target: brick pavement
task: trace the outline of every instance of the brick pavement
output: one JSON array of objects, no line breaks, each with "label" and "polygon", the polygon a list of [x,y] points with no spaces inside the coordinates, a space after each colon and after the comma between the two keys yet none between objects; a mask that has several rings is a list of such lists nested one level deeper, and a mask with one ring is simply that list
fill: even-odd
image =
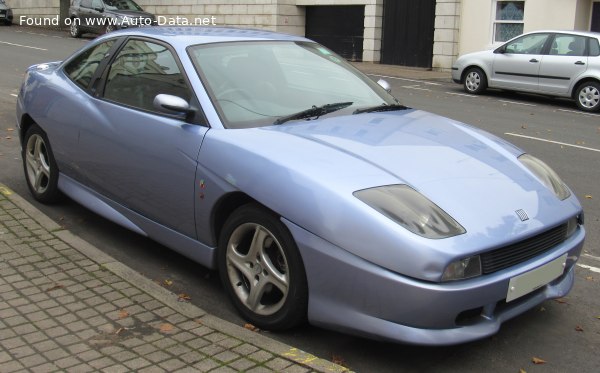
[{"label": "brick pavement", "polygon": [[11,190],[0,184],[0,372],[131,372],[299,372],[337,372],[348,371],[342,367],[210,315],[189,303],[179,301],[177,296],[137,273],[62,228]]}]

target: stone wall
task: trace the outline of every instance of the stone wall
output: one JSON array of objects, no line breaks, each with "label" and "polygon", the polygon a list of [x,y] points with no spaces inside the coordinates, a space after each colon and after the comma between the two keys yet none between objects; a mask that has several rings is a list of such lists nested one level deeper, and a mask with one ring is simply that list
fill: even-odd
[{"label": "stone wall", "polygon": [[433,54],[432,67],[434,70],[449,71],[458,55],[460,18],[461,0],[437,0],[436,5],[435,27],[434,36]]}]

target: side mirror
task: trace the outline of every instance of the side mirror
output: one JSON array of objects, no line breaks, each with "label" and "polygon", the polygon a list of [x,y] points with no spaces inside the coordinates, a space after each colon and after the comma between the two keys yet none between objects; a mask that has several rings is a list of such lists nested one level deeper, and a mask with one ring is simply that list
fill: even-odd
[{"label": "side mirror", "polygon": [[181,116],[187,119],[190,114],[194,113],[194,109],[191,108],[188,102],[181,98],[177,96],[166,94],[158,94],[153,101],[153,106],[160,111],[168,114]]},{"label": "side mirror", "polygon": [[381,79],[377,81],[377,84],[381,86],[386,92],[391,93],[391,86],[386,80],[382,79]]}]

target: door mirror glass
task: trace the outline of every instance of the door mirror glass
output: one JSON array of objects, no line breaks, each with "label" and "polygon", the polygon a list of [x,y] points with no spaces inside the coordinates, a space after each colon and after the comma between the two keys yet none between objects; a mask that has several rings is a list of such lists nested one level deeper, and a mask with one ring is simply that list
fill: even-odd
[{"label": "door mirror glass", "polygon": [[382,79],[381,79],[377,81],[377,84],[381,86],[383,89],[389,93],[391,93],[391,86],[386,80]]}]

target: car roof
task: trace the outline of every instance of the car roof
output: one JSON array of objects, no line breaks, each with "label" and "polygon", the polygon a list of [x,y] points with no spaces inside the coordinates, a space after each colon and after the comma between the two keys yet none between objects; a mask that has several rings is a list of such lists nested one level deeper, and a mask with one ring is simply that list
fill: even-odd
[{"label": "car roof", "polygon": [[257,29],[245,29],[215,26],[211,27],[195,26],[152,26],[150,27],[132,28],[113,32],[102,37],[102,39],[119,35],[143,36],[165,41],[174,46],[185,47],[191,45],[241,41],[262,41],[266,40],[279,41],[308,41],[308,39],[298,36]]},{"label": "car roof", "polygon": [[524,33],[526,34],[543,33],[551,33],[570,34],[599,38],[600,40],[600,32],[585,31],[565,30],[536,30],[530,32]]}]

